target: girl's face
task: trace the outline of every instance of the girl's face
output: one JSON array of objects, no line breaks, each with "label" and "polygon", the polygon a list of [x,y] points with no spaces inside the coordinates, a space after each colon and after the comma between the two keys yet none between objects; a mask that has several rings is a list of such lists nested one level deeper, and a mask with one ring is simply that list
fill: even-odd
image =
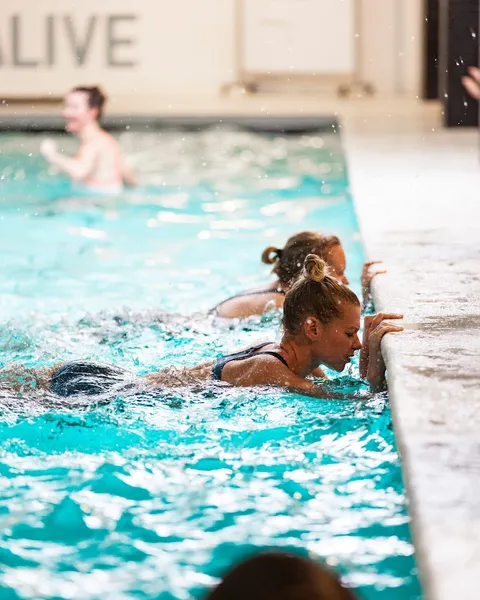
[{"label": "girl's face", "polygon": [[361,343],[358,337],[358,332],[360,328],[360,306],[349,303],[344,303],[341,317],[332,321],[325,326],[314,316],[307,318],[304,325],[305,333],[312,343],[311,347],[314,360],[318,365],[323,364],[339,372],[343,371],[346,365],[351,361],[355,352],[361,348]]}]

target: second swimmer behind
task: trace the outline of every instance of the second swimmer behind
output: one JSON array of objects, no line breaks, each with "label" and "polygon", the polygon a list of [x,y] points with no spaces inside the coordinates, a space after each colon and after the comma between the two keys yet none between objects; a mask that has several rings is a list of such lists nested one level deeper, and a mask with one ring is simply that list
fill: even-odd
[{"label": "second swimmer behind", "polygon": [[[291,236],[282,249],[273,247],[266,248],[262,255],[262,262],[273,266],[272,272],[275,277],[274,281],[269,284],[239,294],[223,301],[210,312],[221,318],[245,318],[256,315],[261,315],[269,310],[282,308],[286,294],[301,273],[307,254],[313,254],[325,261],[329,268],[329,275],[338,282],[348,285],[348,281],[345,274],[346,266],[346,255],[340,240],[337,236],[325,235],[312,231],[304,231]],[[370,271],[370,267],[378,261],[365,263],[361,277],[364,306],[368,300],[370,292],[370,284],[373,277],[386,271]]]},{"label": "second swimmer behind", "polygon": [[[382,313],[366,319],[363,345],[358,338],[360,326],[360,303],[354,292],[330,276],[325,261],[313,254],[306,256],[303,273],[285,296],[283,322],[283,335],[280,343],[268,342],[194,367],[179,369],[169,368],[140,377],[114,366],[97,364],[86,361],[65,363],[48,369],[37,370],[31,374],[34,386],[46,389],[60,396],[112,394],[127,388],[149,391],[193,384],[210,380],[225,382],[234,386],[275,386],[287,391],[324,399],[344,399],[347,395],[329,390],[310,378],[324,375],[318,367],[324,365],[338,372],[342,372],[357,350],[361,349],[360,368],[362,377],[367,378],[373,392],[379,391],[384,387],[386,367],[381,352],[380,342],[385,334],[403,330],[385,319],[400,319],[403,315]],[[11,382],[15,382],[15,370],[2,372]]]}]

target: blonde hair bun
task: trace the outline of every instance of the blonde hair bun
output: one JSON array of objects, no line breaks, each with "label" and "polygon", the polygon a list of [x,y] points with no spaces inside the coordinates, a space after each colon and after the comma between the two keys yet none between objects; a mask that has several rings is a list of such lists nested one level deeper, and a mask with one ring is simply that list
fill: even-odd
[{"label": "blonde hair bun", "polygon": [[305,259],[303,269],[303,274],[304,278],[320,283],[329,275],[329,270],[327,264],[323,259],[318,256],[314,254],[308,254]]}]

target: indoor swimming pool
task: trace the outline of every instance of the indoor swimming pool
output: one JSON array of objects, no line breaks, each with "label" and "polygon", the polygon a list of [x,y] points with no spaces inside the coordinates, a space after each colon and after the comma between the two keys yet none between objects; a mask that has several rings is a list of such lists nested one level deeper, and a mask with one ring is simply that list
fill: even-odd
[{"label": "indoor swimming pool", "polygon": [[[327,561],[364,600],[411,600],[421,597],[410,534],[405,493],[387,398],[384,394],[367,401],[322,401],[277,391],[257,389],[173,390],[158,395],[120,396],[107,405],[83,404],[68,409],[35,395],[20,398],[5,387],[0,388],[0,562],[2,599],[199,599],[227,567],[256,548],[283,547]],[[360,272],[364,260],[340,138],[335,132],[316,131],[297,135],[264,135],[230,127],[197,131],[177,129],[117,134],[123,148],[140,176],[142,186],[117,197],[91,197],[48,170],[38,151],[40,134],[2,134],[0,138],[0,367],[13,361],[34,367],[79,358],[109,362],[143,374],[165,365],[192,365],[251,344],[279,338],[280,316],[276,313],[237,322],[223,322],[206,315],[215,304],[232,294],[263,284],[270,269],[259,260],[265,246],[280,245],[295,232],[310,229],[338,235],[347,251],[350,286],[360,294]],[[336,385],[358,390],[358,361],[336,378]],[[62,137],[58,143],[71,151],[71,141]]]}]

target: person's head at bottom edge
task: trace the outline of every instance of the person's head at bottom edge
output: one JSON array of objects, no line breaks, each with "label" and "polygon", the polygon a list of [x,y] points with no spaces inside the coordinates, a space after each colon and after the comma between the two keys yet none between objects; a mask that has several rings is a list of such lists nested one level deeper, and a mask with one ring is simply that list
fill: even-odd
[{"label": "person's head at bottom edge", "polygon": [[336,574],[322,565],[312,560],[282,551],[267,551],[260,553],[241,562],[230,570],[223,578],[221,582],[207,594],[206,600],[355,600],[356,597],[351,590],[343,586]]}]

